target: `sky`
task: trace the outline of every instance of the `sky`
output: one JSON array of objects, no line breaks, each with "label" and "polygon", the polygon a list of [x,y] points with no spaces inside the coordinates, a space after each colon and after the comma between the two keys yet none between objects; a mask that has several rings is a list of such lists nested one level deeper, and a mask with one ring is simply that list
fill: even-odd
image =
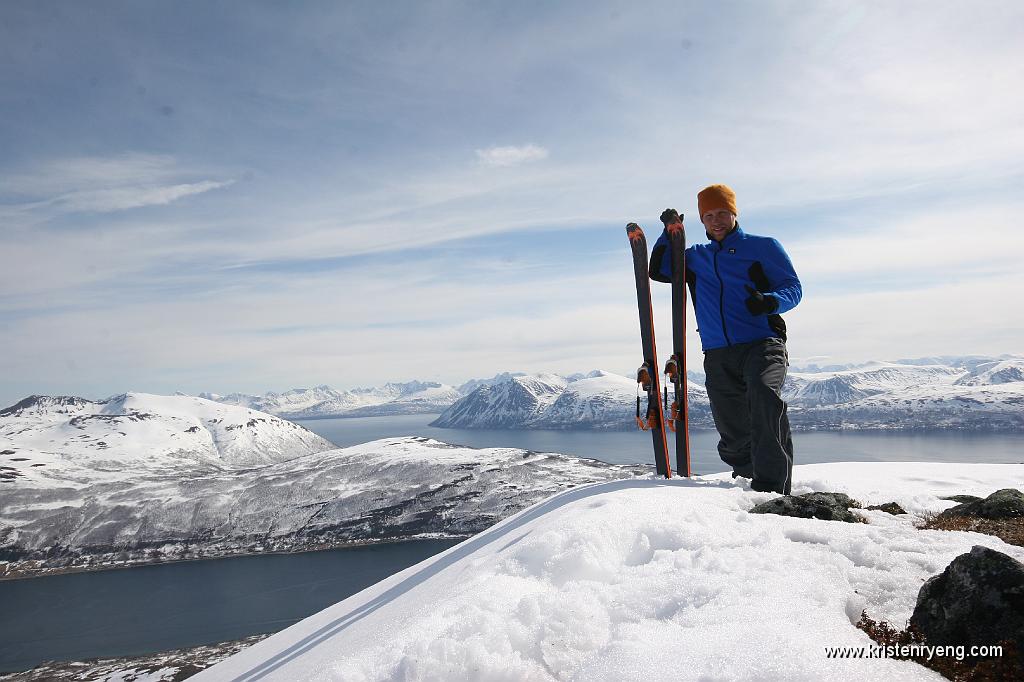
[{"label": "sky", "polygon": [[[802,280],[805,300],[786,316],[792,364],[831,364],[940,355],[1019,353],[1024,335],[1021,210],[1024,199],[1024,6],[1015,2],[144,2],[65,2],[10,0],[0,4],[0,401],[8,405],[30,394],[69,394],[99,398],[126,391],[260,393],[321,384],[349,388],[417,379],[455,384],[505,371],[569,373],[601,369],[630,375],[641,362],[635,291],[624,224],[636,220],[654,240],[666,206],[684,213],[690,241],[703,241],[694,196],[705,185],[724,181],[736,190],[742,228],[781,240]],[[655,310],[663,360],[671,347],[669,287],[655,285]],[[699,370],[702,355],[691,317],[687,362]]]}]

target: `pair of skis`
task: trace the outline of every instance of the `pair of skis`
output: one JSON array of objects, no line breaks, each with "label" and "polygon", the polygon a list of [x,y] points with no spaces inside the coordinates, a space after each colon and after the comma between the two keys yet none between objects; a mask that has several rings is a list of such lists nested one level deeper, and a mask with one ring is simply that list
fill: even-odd
[{"label": "pair of skis", "polygon": [[[676,470],[687,477],[691,475],[690,463],[685,342],[686,289],[685,284],[685,232],[681,221],[666,226],[672,263],[672,304],[673,354],[666,364],[664,372],[668,380],[665,386],[663,404],[656,350],[648,264],[647,241],[642,229],[635,223],[629,223],[626,228],[632,254],[636,284],[643,358],[643,363],[637,373],[637,380],[647,399],[646,413],[641,417],[641,397],[638,392],[636,417],[638,428],[652,431],[657,474],[668,478],[672,476],[666,432],[666,426],[675,433],[676,457]],[[673,383],[674,399],[670,407],[668,403],[668,383]]]}]

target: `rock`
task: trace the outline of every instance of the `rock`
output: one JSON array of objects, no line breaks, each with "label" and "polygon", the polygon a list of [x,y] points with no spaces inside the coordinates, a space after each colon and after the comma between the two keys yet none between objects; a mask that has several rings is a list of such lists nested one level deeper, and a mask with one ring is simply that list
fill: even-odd
[{"label": "rock", "polygon": [[956,495],[945,497],[941,497],[940,499],[958,502],[959,503],[966,503],[970,502],[979,501],[983,499],[983,498],[971,495],[962,494],[960,495]]},{"label": "rock", "polygon": [[910,623],[918,629],[928,645],[988,645],[1010,640],[1014,642],[1018,651],[1024,651],[1024,564],[1003,553],[981,546],[974,546],[970,552],[956,557],[942,573],[929,579],[921,588]]},{"label": "rock", "polygon": [[1016,489],[1008,488],[994,492],[985,499],[980,499],[960,504],[941,513],[940,516],[972,516],[991,519],[998,519],[1024,517],[1024,493]]},{"label": "rock", "polygon": [[876,510],[883,511],[892,515],[900,515],[908,513],[897,503],[893,502],[878,505],[874,505],[866,507],[867,510]]},{"label": "rock", "polygon": [[861,518],[849,511],[849,507],[860,507],[859,503],[842,493],[813,492],[797,496],[787,496],[775,498],[754,507],[750,513],[756,513],[763,514],[768,513],[801,518],[814,518],[855,523],[861,522]]}]

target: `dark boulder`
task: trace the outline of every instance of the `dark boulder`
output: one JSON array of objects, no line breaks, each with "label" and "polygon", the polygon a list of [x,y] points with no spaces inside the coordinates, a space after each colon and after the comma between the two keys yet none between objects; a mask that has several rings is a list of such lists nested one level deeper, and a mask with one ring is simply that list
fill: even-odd
[{"label": "dark boulder", "polygon": [[842,493],[813,492],[797,496],[787,496],[779,497],[757,505],[749,513],[768,514],[774,514],[802,518],[814,518],[855,523],[861,522],[861,518],[849,511],[849,507],[860,507],[859,503]]},{"label": "dark boulder", "polygon": [[1024,651],[1024,564],[1003,553],[981,546],[974,546],[970,552],[956,557],[942,573],[929,579],[921,588],[910,624],[918,629],[929,645],[992,645],[1007,640],[1014,642],[1018,651]]},{"label": "dark boulder", "polygon": [[984,499],[980,497],[971,495],[962,494],[958,495],[954,495],[945,497],[941,497],[940,499],[958,502],[959,503],[965,503],[977,501]]},{"label": "dark boulder", "polygon": [[864,508],[868,510],[876,510],[883,511],[892,515],[900,515],[908,513],[896,502],[890,502],[879,505],[872,505]]},{"label": "dark boulder", "polygon": [[971,516],[992,519],[999,519],[1024,517],[1024,493],[1016,489],[1008,488],[994,492],[985,499],[978,499],[961,504],[944,511],[939,516]]}]

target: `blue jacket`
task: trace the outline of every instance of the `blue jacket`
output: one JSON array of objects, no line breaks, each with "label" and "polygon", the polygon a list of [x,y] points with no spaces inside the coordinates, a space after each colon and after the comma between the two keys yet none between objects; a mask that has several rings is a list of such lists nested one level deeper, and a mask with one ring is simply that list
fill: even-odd
[{"label": "blue jacket", "polygon": [[[686,280],[690,289],[703,351],[774,337],[785,339],[785,325],[779,315],[793,309],[802,299],[802,287],[788,256],[777,239],[747,234],[738,226],[721,241],[695,244],[686,249]],[[653,248],[650,266],[650,277],[659,281],[670,281],[672,267],[667,235],[664,231]],[[752,316],[744,301],[750,296],[744,284],[776,299],[778,307],[772,314]]]}]

